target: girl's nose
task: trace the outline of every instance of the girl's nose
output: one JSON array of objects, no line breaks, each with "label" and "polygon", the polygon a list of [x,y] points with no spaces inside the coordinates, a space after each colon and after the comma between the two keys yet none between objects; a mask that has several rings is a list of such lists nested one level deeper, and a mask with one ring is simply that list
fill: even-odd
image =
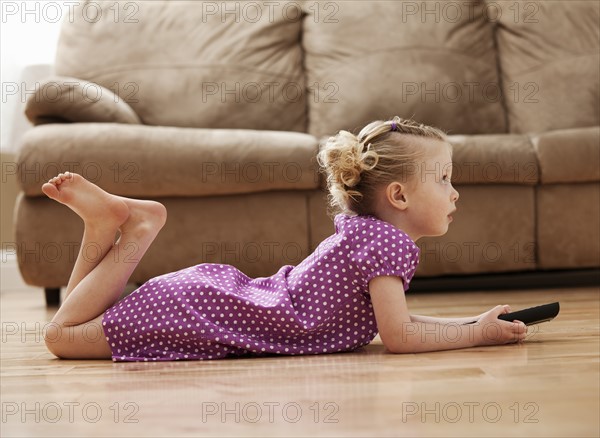
[{"label": "girl's nose", "polygon": [[459,192],[455,189],[453,187],[453,191],[452,198],[453,202],[456,202],[459,198]]}]

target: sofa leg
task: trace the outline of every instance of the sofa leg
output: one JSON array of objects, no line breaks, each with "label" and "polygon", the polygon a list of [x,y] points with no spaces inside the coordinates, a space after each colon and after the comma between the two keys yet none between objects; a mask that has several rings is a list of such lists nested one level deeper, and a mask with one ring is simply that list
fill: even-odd
[{"label": "sofa leg", "polygon": [[60,302],[60,295],[61,289],[59,288],[45,288],[45,295],[46,303],[47,307],[59,306]]}]

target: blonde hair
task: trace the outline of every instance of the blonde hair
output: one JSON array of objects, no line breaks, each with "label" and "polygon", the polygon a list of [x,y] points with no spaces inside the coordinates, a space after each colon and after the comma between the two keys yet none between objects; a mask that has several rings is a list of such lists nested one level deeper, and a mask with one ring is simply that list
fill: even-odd
[{"label": "blonde hair", "polygon": [[374,121],[363,128],[357,136],[347,131],[342,130],[336,135],[329,138],[318,154],[317,159],[326,175],[330,204],[334,211],[349,214],[373,214],[373,202],[376,189],[381,186],[399,180],[407,182],[417,171],[419,161],[424,160],[430,148],[424,148],[421,142],[415,142],[413,137],[428,138],[447,142],[446,134],[439,129],[418,123],[412,120],[396,117],[386,121]]}]

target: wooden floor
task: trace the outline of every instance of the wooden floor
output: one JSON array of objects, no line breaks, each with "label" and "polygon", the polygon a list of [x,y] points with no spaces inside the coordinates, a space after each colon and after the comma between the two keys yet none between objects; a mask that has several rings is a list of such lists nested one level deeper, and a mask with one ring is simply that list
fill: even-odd
[{"label": "wooden floor", "polygon": [[370,346],[353,353],[314,356],[224,360],[208,362],[144,363],[113,363],[109,361],[62,361],[47,352],[40,334],[52,314],[43,304],[42,292],[3,291],[1,295],[2,338],[1,365],[2,437],[161,436],[382,436],[495,436],[562,437],[599,436],[599,288],[549,290],[408,294],[410,311],[420,314],[458,316],[477,314],[497,304],[509,304],[515,309],[553,301],[561,301],[561,312],[554,321],[530,327],[530,336],[526,344],[409,355],[387,354],[378,338]]}]

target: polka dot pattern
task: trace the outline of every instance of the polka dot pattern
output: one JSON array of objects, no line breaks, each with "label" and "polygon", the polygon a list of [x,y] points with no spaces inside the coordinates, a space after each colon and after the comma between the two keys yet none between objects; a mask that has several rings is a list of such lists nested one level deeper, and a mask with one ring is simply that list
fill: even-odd
[{"label": "polka dot pattern", "polygon": [[402,277],[406,290],[418,265],[419,248],[405,233],[391,225],[372,216],[357,216],[337,215],[335,219],[335,233],[320,244],[315,251],[297,266],[286,265],[270,277],[250,278],[233,266],[220,264],[201,264],[151,279],[105,312],[103,327],[115,361],[205,360],[236,356],[273,354],[296,355],[330,353],[354,350],[371,342],[378,332],[368,289],[369,280],[377,276],[389,275]]}]

